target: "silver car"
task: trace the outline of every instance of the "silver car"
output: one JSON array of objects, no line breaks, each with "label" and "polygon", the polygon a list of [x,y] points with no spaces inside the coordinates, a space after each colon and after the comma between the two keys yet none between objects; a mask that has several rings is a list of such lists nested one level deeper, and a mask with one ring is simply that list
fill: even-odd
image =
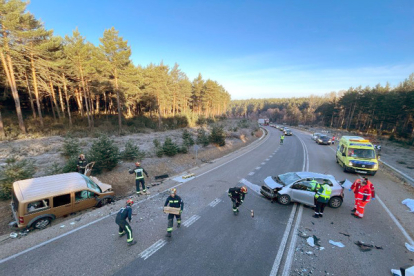
[{"label": "silver car", "polygon": [[274,176],[269,176],[264,180],[265,184],[261,188],[261,194],[267,198],[271,199],[272,201],[276,200],[281,204],[286,205],[292,202],[298,202],[310,206],[314,206],[314,198],[315,192],[311,190],[310,180],[314,179],[322,184],[325,178],[332,188],[331,198],[328,205],[333,208],[339,208],[342,204],[344,196],[342,185],[351,183],[349,180],[344,180],[343,182],[339,182],[331,175],[309,172],[290,172]]}]

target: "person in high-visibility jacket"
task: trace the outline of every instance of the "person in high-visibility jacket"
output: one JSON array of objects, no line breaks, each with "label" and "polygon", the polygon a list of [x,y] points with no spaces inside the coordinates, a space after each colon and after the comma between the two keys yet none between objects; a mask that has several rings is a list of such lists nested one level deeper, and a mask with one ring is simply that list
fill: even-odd
[{"label": "person in high-visibility jacket", "polygon": [[370,202],[371,196],[371,189],[369,185],[367,184],[367,180],[363,179],[361,183],[361,186],[358,192],[357,197],[357,201],[356,199],[357,204],[355,213],[352,215],[358,218],[363,218],[364,214],[365,207],[368,202]]},{"label": "person in high-visibility jacket", "polygon": [[171,234],[173,230],[173,220],[175,215],[177,222],[177,228],[180,228],[181,224],[181,215],[183,211],[184,203],[182,199],[176,194],[177,192],[176,188],[172,188],[170,191],[170,195],[166,200],[164,206],[165,206],[169,205],[170,207],[179,208],[180,208],[180,214],[178,215],[172,214],[168,214],[168,221],[167,232],[166,236],[171,238]]},{"label": "person in high-visibility jacket", "polygon": [[78,159],[77,166],[77,171],[82,174],[85,174],[85,170],[88,163],[89,162],[85,159],[85,155],[84,154],[80,154]]},{"label": "person in high-visibility jacket", "polygon": [[130,199],[126,201],[126,206],[120,209],[117,215],[115,221],[117,225],[118,223],[119,229],[119,237],[121,237],[127,234],[127,241],[128,245],[133,245],[137,243],[133,239],[131,226],[129,224],[126,220],[128,219],[130,223],[131,222],[132,210],[131,206],[132,206],[134,202]]},{"label": "person in high-visibility jacket", "polygon": [[239,211],[238,208],[243,202],[247,193],[247,187],[243,186],[241,187],[234,187],[229,189],[228,191],[228,195],[230,198],[233,204],[233,209],[234,215],[238,215]]},{"label": "person in high-visibility jacket", "polygon": [[283,133],[280,137],[280,144],[283,144],[285,137]]},{"label": "person in high-visibility jacket", "polygon": [[329,184],[329,182],[327,179],[323,179],[324,182],[316,192],[315,194],[316,202],[316,206],[315,213],[313,217],[318,218],[323,216],[324,209],[328,202],[329,202],[331,195],[332,189]]},{"label": "person in high-visibility jacket", "polygon": [[148,173],[140,166],[140,162],[135,162],[136,168],[133,170],[130,169],[129,172],[131,174],[135,173],[136,181],[136,194],[139,196],[141,194],[140,187],[140,182],[142,185],[142,192],[145,193],[146,193],[146,189],[145,185],[144,174],[148,177]]}]

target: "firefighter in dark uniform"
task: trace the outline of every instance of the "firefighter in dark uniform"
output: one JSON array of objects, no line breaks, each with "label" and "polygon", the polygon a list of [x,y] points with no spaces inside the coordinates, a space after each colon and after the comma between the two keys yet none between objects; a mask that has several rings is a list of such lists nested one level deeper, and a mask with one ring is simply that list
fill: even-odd
[{"label": "firefighter in dark uniform", "polygon": [[233,209],[234,215],[238,215],[239,210],[238,209],[239,206],[243,203],[245,196],[246,193],[247,195],[247,187],[243,186],[242,187],[238,187],[230,188],[228,191],[228,195],[233,203]]},{"label": "firefighter in dark uniform", "polygon": [[131,226],[129,224],[126,220],[128,219],[130,223],[131,222],[132,210],[131,206],[134,202],[130,199],[126,201],[126,206],[122,208],[121,208],[116,217],[116,218],[115,222],[118,224],[119,228],[119,237],[121,237],[127,234],[127,241],[128,245],[133,245],[137,243],[134,239],[133,239]]},{"label": "firefighter in dark uniform", "polygon": [[145,193],[146,193],[146,189],[145,185],[144,174],[148,177],[148,175],[146,171],[140,166],[140,162],[137,162],[135,163],[136,167],[134,170],[130,169],[129,172],[131,174],[135,173],[136,179],[136,194],[139,196],[141,194],[140,187],[140,182],[142,185],[142,192]]},{"label": "firefighter in dark uniform", "polygon": [[77,166],[77,171],[82,174],[86,173],[85,172],[86,167],[88,163],[86,159],[85,160],[85,156],[84,154],[80,154],[78,159]]},{"label": "firefighter in dark uniform", "polygon": [[166,200],[164,206],[170,205],[168,206],[171,206],[169,207],[180,208],[180,214],[178,215],[172,214],[168,214],[168,220],[167,233],[166,237],[171,237],[171,235],[173,228],[173,220],[175,215],[177,222],[177,228],[180,228],[181,224],[181,215],[183,210],[184,204],[182,199],[177,195],[176,196],[177,190],[173,187],[170,191],[170,195]]}]

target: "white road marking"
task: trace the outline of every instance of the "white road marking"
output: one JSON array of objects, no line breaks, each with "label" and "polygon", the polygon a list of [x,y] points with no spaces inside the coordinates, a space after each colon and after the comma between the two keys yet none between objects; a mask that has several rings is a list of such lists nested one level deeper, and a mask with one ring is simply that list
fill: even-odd
[{"label": "white road marking", "polygon": [[221,199],[217,198],[214,200],[210,203],[209,202],[209,206],[214,207],[219,203],[221,202]]},{"label": "white road marking", "polygon": [[189,227],[191,225],[201,217],[197,215],[194,215],[191,217],[183,223],[184,226]]},{"label": "white road marking", "polygon": [[300,224],[303,211],[303,206],[302,203],[299,207],[299,209],[292,235],[292,239],[289,248],[284,268],[282,276],[289,276],[292,263],[295,251],[296,244],[298,235],[298,229]]},{"label": "white road marking", "polygon": [[257,167],[254,169],[258,170],[262,167]]},{"label": "white road marking", "polygon": [[295,203],[293,207],[287,224],[280,246],[270,274],[270,276],[276,276],[279,269],[280,265],[286,245],[289,235],[293,223],[293,219],[297,208],[297,204]]},{"label": "white road marking", "polygon": [[258,194],[260,194],[260,189],[261,189],[260,185],[254,184],[250,182],[245,179],[241,179],[240,182],[241,183],[247,186],[252,190]]},{"label": "white road marking", "polygon": [[268,158],[264,161],[269,161],[271,159]]},{"label": "white road marking", "polygon": [[266,163],[267,162],[262,162],[261,165],[265,165]]},{"label": "white road marking", "polygon": [[251,176],[255,174],[255,172],[251,172],[247,175]]},{"label": "white road marking", "polygon": [[151,246],[139,254],[138,256],[144,259],[145,260],[147,259],[157,251],[163,247],[167,242],[166,240],[161,239],[159,240]]}]

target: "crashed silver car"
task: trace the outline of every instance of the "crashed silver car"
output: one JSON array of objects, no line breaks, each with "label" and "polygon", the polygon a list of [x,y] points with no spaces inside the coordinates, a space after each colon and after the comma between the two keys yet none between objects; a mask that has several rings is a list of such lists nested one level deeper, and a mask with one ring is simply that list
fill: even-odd
[{"label": "crashed silver car", "polygon": [[350,182],[347,180],[340,182],[337,181],[334,176],[324,174],[309,172],[290,172],[274,176],[269,176],[264,180],[265,184],[262,186],[260,191],[263,196],[272,200],[272,202],[276,200],[282,205],[286,205],[292,202],[298,202],[310,206],[314,206],[314,198],[315,192],[311,191],[311,187],[310,182],[312,178],[322,184],[324,179],[327,179],[329,184],[332,188],[331,198],[328,205],[333,208],[339,208],[342,204],[344,196],[342,184],[344,181]]}]

